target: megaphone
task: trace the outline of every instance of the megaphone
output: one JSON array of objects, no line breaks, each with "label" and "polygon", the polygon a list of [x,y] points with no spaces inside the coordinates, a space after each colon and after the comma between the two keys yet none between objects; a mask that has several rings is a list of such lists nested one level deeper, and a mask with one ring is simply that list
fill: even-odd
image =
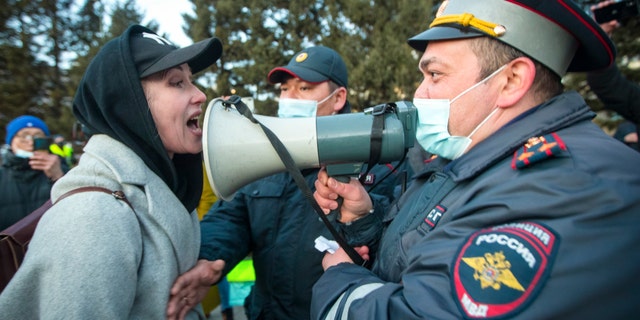
[{"label": "megaphone", "polygon": [[[344,165],[367,163],[370,157],[370,151],[372,128],[375,116],[384,117],[384,123],[378,163],[387,163],[400,160],[405,156],[406,150],[414,146],[417,111],[411,102],[401,101],[369,108],[360,113],[340,114],[328,116],[304,118],[284,118],[256,115],[252,116],[275,134],[290,154],[299,169],[316,168],[323,166],[343,164]],[[287,170],[278,153],[259,124],[253,122],[239,112],[233,105],[218,97],[209,103],[203,121],[203,153],[206,172],[212,188],[217,196],[225,200],[231,200],[238,189],[261,178]]]}]

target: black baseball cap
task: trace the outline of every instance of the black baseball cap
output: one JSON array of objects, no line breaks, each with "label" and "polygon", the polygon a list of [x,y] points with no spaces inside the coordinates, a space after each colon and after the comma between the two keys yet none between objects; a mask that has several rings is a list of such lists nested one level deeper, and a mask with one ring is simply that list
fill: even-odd
[{"label": "black baseball cap", "polygon": [[217,61],[220,57],[222,53],[222,45],[219,39],[215,38],[209,38],[185,47],[179,48],[169,41],[147,28],[138,25],[130,27],[130,45],[134,62],[138,71],[139,77],[143,78],[155,73],[161,71],[186,63],[190,66],[192,73],[196,73],[208,67]]},{"label": "black baseball cap", "polygon": [[322,46],[313,46],[296,53],[286,66],[277,67],[271,70],[267,76],[268,80],[271,84],[282,83],[287,75],[290,75],[311,83],[320,83],[330,80],[342,87],[348,87],[348,78],[346,65],[341,57],[335,50]]},{"label": "black baseball cap", "polygon": [[561,77],[568,71],[577,72],[585,72],[605,68],[615,61],[615,48],[610,39],[593,19],[581,8],[571,0],[445,0],[439,9],[436,17],[427,30],[409,39],[408,44],[418,51],[425,51],[428,41],[470,38],[484,36],[490,36],[519,50],[546,66]]}]

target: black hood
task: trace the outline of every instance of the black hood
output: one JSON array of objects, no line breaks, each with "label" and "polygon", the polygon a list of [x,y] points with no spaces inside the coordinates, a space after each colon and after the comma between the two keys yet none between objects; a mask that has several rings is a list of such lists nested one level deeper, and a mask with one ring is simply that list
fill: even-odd
[{"label": "black hood", "polygon": [[73,105],[73,112],[78,121],[84,125],[89,134],[105,134],[123,143],[135,152],[147,165],[155,173],[165,182],[190,212],[197,207],[202,190],[202,154],[177,154],[171,159],[163,145],[151,114],[130,49],[130,34],[141,32],[153,32],[146,28],[136,25],[129,28],[120,36],[106,43],[87,68],[76,93]]}]

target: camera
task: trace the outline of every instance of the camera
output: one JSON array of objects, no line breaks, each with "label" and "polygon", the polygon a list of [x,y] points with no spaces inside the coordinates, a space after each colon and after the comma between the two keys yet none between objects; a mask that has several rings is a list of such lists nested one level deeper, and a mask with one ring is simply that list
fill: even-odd
[{"label": "camera", "polygon": [[614,20],[616,20],[620,22],[625,19],[637,16],[640,14],[638,10],[638,5],[637,0],[625,0],[620,2],[616,2],[601,8],[599,8],[593,11],[596,22],[601,23],[605,23]]},{"label": "camera", "polygon": [[34,151],[37,150],[43,150],[48,151],[50,146],[52,142],[52,140],[50,137],[47,137],[43,138],[37,138],[33,139],[33,143]]}]

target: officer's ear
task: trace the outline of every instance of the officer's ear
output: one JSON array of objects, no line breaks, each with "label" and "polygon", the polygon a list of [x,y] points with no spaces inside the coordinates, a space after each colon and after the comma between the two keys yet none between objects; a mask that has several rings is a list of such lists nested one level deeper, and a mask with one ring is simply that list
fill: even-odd
[{"label": "officer's ear", "polygon": [[335,100],[335,102],[333,106],[334,113],[339,113],[342,108],[344,107],[347,100],[347,89],[344,87],[338,87],[340,88],[336,89],[337,91],[334,96]]},{"label": "officer's ear", "polygon": [[519,57],[508,63],[503,72],[503,74],[506,78],[504,83],[500,91],[500,95],[496,105],[506,107],[514,105],[525,98],[532,86],[535,78],[536,72],[535,64],[530,58],[524,57]]}]

